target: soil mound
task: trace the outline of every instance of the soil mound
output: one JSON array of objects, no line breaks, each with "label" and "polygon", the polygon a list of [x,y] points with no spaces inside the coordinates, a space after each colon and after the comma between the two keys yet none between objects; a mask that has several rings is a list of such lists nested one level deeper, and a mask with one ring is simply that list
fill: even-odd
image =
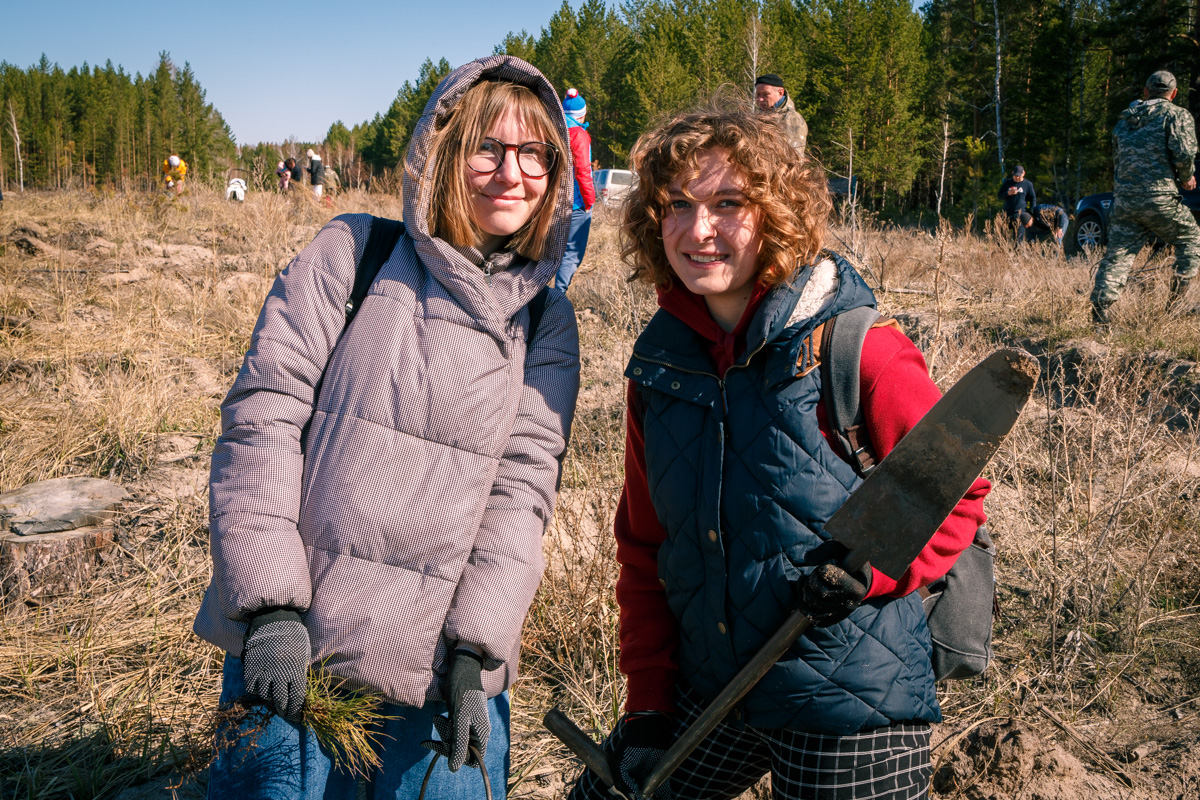
[{"label": "soil mound", "polygon": [[1030,725],[1015,719],[987,721],[962,740],[937,764],[933,778],[933,787],[940,797],[962,800],[1108,800],[1128,796],[1128,789],[1106,781],[1103,776],[1091,774],[1080,760],[1053,742],[1045,739]]}]

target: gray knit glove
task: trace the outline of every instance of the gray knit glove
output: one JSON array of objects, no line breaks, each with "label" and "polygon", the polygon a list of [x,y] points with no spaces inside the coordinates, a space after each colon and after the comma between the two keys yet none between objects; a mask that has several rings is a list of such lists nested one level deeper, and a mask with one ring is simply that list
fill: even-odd
[{"label": "gray knit glove", "polygon": [[302,720],[302,711],[307,685],[307,672],[311,655],[308,632],[297,612],[290,609],[280,609],[256,615],[248,625],[242,655],[246,693],[262,700],[280,716],[289,722],[298,723]]},{"label": "gray knit glove", "polygon": [[[662,712],[644,711],[627,713],[618,722],[609,738],[606,747],[610,771],[614,781],[613,789],[625,798],[638,798],[644,781],[658,764],[675,738],[675,722],[671,716]],[[669,780],[656,790],[650,800],[673,800]]]},{"label": "gray knit glove", "polygon": [[424,747],[447,758],[448,770],[455,772],[464,765],[478,767],[479,763],[469,749],[472,744],[482,758],[485,754],[490,732],[487,699],[483,691],[481,677],[483,657],[469,650],[459,649],[453,652],[450,667],[443,683],[443,692],[448,709],[448,715],[435,717],[434,724],[440,741],[428,740],[422,743]]},{"label": "gray knit glove", "polygon": [[859,607],[869,590],[872,574],[869,566],[859,573],[846,572],[838,563],[830,561],[817,566],[800,586],[799,606],[809,617],[814,627],[825,627],[841,621]]}]

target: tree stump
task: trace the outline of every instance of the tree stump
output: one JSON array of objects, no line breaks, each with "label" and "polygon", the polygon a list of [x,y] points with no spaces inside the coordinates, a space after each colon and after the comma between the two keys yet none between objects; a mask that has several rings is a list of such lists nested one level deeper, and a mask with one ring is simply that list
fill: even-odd
[{"label": "tree stump", "polygon": [[7,613],[22,609],[26,600],[75,593],[89,582],[102,554],[113,545],[112,529],[100,525],[112,516],[116,507],[128,495],[123,488],[113,482],[92,478],[61,478],[34,483],[0,495],[0,609]]},{"label": "tree stump", "polygon": [[26,600],[76,593],[90,581],[103,553],[113,546],[113,529],[107,526],[92,526],[73,530],[23,536],[10,532],[0,533],[0,608],[7,612],[21,608]]}]

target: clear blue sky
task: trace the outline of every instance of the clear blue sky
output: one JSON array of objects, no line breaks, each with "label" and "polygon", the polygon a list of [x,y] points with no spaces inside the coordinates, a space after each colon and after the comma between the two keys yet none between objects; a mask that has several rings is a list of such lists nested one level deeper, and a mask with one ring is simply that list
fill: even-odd
[{"label": "clear blue sky", "polygon": [[519,0],[515,3],[478,0],[365,0],[343,4],[310,2],[259,3],[222,0],[176,3],[117,0],[106,2],[67,0],[25,0],[5,4],[0,59],[23,68],[37,63],[43,53],[65,70],[85,63],[102,66],[108,59],[131,74],[155,69],[160,51],[166,50],[179,67],[189,61],[210,102],[223,114],[240,144],[288,139],[322,140],[331,122],[340,119],[349,126],[384,112],[405,80],[415,80],[423,60],[445,58],[454,66],[490,53],[509,31],[526,30],[536,38],[563,0]]}]

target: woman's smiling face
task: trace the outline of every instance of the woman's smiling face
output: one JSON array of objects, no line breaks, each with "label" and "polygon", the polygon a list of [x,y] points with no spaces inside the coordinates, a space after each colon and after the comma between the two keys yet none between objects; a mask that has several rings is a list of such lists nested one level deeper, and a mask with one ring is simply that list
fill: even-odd
[{"label": "woman's smiling face", "polygon": [[[503,163],[492,173],[480,174],[463,165],[471,192],[471,218],[484,237],[480,249],[486,254],[494,250],[505,239],[520,230],[535,214],[547,192],[549,176],[530,178],[520,170],[516,151],[505,150]],[[504,143],[517,145],[539,139],[514,113],[506,113],[494,122],[487,131],[486,136]]]},{"label": "woman's smiling face", "polygon": [[676,177],[668,186],[668,208],[662,220],[662,237],[667,259],[675,274],[690,291],[704,297],[715,320],[727,330],[733,330],[749,300],[758,271],[761,242],[761,223],[759,211],[747,199],[743,177],[724,151],[710,150],[699,153],[697,158],[698,176],[684,188],[681,177]]}]

